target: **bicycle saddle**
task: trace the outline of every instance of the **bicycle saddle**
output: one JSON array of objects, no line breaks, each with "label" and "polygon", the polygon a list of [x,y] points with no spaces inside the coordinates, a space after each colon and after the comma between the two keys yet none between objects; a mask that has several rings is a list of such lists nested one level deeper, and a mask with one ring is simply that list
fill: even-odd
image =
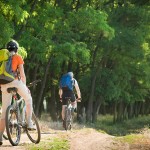
[{"label": "bicycle saddle", "polygon": [[17,88],[13,87],[11,88],[7,88],[7,92],[9,93],[13,92],[17,92]]},{"label": "bicycle saddle", "polygon": [[65,97],[65,99],[71,99],[71,97]]}]

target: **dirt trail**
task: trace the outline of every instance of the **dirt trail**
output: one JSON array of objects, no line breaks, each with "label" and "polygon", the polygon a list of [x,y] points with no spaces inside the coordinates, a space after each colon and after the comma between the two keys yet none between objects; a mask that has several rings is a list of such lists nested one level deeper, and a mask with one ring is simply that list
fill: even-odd
[{"label": "dirt trail", "polygon": [[[148,141],[145,144],[144,139],[142,143],[138,143],[138,142],[131,145],[130,145],[127,143],[122,143],[118,141],[117,141],[115,137],[110,135],[98,132],[96,130],[89,128],[85,128],[83,127],[79,129],[74,128],[70,131],[66,131],[61,127],[60,122],[59,124],[55,124],[54,126],[49,127],[42,125],[41,128],[42,133],[41,136],[41,141],[45,141],[49,139],[53,139],[55,137],[68,139],[68,140],[70,144],[70,150],[150,150],[150,138],[148,138],[149,142],[147,145]],[[0,150],[26,150],[26,146],[31,143],[26,134],[24,134],[21,136],[21,140],[18,146],[13,147],[9,142],[10,141],[5,140],[3,141],[4,143],[1,147],[0,145]]]},{"label": "dirt trail", "polygon": [[86,130],[85,128],[85,130],[77,131],[76,133],[72,133],[70,134],[71,140],[71,150],[111,150],[111,148],[113,141],[113,137],[106,134],[101,133],[94,131],[96,130],[90,129]]},{"label": "dirt trail", "polygon": [[[29,139],[25,133],[21,135],[21,137],[20,142],[18,146],[12,146],[9,141],[4,139],[3,141],[3,145],[1,147],[0,145],[0,150],[26,150],[26,146],[32,143]],[[52,138],[57,135],[53,132],[54,133],[42,133],[41,136],[41,141],[43,141],[48,138],[52,137]]]},{"label": "dirt trail", "polygon": [[[41,126],[42,133],[41,136],[41,141],[43,141],[50,138],[57,137],[61,138],[62,137],[67,138],[70,144],[70,150],[111,150],[111,146],[113,142],[113,136],[111,136],[107,134],[100,133],[96,131],[93,129],[86,128],[78,129],[73,129],[70,131],[65,131],[59,124],[59,126],[57,125],[58,128],[56,129],[48,129],[43,127],[45,126]],[[0,148],[0,150],[26,150],[26,146],[31,143],[26,134],[22,134],[19,146],[11,146],[11,145],[8,140],[5,140],[4,139],[3,144]]]},{"label": "dirt trail", "polygon": [[[68,139],[70,143],[70,150],[111,150],[111,146],[113,141],[113,137],[110,136],[106,134],[99,133],[92,129],[84,129],[82,130],[77,130],[67,131],[67,132],[63,130],[51,130],[51,133],[47,133],[45,134],[43,133],[41,134],[42,138],[41,137],[42,141],[43,141],[49,138],[58,137],[64,137]],[[0,150],[26,150],[25,146],[31,143],[27,136],[24,133],[21,138],[21,140],[19,146],[12,147],[9,141],[5,140],[3,141],[4,143],[0,148]]]}]

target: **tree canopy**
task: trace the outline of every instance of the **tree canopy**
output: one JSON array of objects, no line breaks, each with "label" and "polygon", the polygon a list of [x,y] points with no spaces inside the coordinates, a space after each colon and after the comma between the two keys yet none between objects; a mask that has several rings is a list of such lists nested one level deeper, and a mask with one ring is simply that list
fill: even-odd
[{"label": "tree canopy", "polygon": [[82,95],[82,103],[80,104],[79,111],[84,107],[86,108],[86,117],[87,121],[92,122],[96,121],[97,114],[102,113],[110,113],[114,115],[114,121],[118,121],[129,118],[150,113],[150,96],[149,92],[150,86],[150,4],[149,0],[129,0],[123,1],[113,0],[105,0],[101,1],[97,0],[25,0],[11,0],[7,1],[1,0],[0,5],[1,10],[0,19],[1,24],[0,29],[0,47],[4,47],[9,40],[14,39],[18,41],[20,45],[19,53],[25,58],[25,70],[28,83],[37,79],[42,79],[41,83],[31,89],[34,102],[34,107],[36,115],[40,116],[43,110],[43,101],[46,100],[47,104],[48,112],[51,116],[53,120],[56,120],[61,109],[58,96],[59,80],[62,74],[68,71],[73,71],[77,80],[78,80]]}]

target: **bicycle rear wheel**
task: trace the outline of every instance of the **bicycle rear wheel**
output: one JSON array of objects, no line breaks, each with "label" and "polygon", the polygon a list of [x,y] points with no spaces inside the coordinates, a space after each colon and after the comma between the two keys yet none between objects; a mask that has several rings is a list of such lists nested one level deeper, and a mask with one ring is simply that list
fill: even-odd
[{"label": "bicycle rear wheel", "polygon": [[8,107],[6,111],[5,124],[6,122],[6,130],[8,138],[8,139],[13,146],[17,146],[19,144],[21,135],[21,129],[18,123],[18,119],[17,115],[16,110],[15,111],[11,105],[9,106]]},{"label": "bicycle rear wheel", "polygon": [[26,132],[28,137],[31,141],[32,142],[36,144],[40,142],[41,136],[41,134],[39,124],[36,117],[34,113],[32,113],[32,121],[35,128],[35,130],[30,130],[26,129]]},{"label": "bicycle rear wheel", "polygon": [[71,130],[72,125],[71,122],[72,121],[71,110],[67,108],[65,110],[65,120],[64,118],[65,124],[65,128],[66,132],[67,130]]}]

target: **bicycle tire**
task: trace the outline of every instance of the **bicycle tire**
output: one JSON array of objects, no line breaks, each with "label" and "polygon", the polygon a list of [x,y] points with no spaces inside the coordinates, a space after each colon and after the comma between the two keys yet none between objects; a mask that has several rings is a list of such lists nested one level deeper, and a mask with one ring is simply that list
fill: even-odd
[{"label": "bicycle tire", "polygon": [[72,114],[70,108],[69,110],[68,113],[69,111],[68,118],[68,130],[71,130],[72,128]]},{"label": "bicycle tire", "polygon": [[8,140],[8,137],[4,134],[3,133],[3,138],[6,140]]},{"label": "bicycle tire", "polygon": [[[32,121],[36,127],[36,131],[34,130],[32,131],[32,130],[28,130],[28,129],[26,129],[26,132],[29,139],[31,140],[31,142],[33,142],[33,143],[38,144],[40,141],[41,140],[41,131],[40,131],[39,123],[38,123],[37,119],[34,113],[32,113]],[[36,133],[37,134],[37,137],[34,138],[33,136]],[[37,132],[37,133],[36,132]]]},{"label": "bicycle tire", "polygon": [[[21,129],[18,123],[18,117],[16,112],[17,111],[13,109],[12,105],[8,106],[8,107],[6,111],[5,124],[6,122],[6,131],[8,138],[8,139],[13,146],[17,146],[19,144],[21,135]],[[15,128],[15,134],[14,132],[13,128],[14,130]]]},{"label": "bicycle tire", "polygon": [[67,107],[65,110],[65,117],[64,122],[65,120],[65,125],[64,126],[66,131],[69,130],[71,130],[72,125],[71,124],[71,112]]}]

